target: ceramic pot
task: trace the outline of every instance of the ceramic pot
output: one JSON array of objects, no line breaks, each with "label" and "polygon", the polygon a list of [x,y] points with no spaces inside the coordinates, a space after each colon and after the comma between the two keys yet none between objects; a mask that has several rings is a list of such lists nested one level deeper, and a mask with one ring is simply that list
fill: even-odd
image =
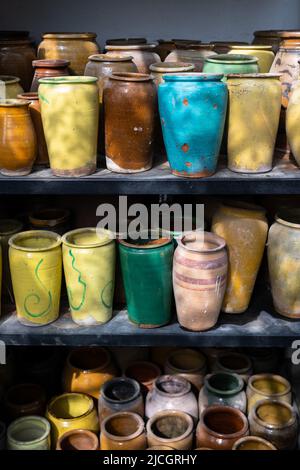
[{"label": "ceramic pot", "polygon": [[43,60],[36,60],[31,63],[34,69],[34,75],[30,90],[32,92],[37,92],[39,85],[39,79],[46,77],[69,76],[69,71],[68,67],[71,61],[67,60],[58,59],[54,60],[41,59]]},{"label": "ceramic pot", "polygon": [[6,414],[9,421],[11,421],[15,419],[23,416],[36,415],[44,415],[46,404],[46,396],[44,390],[40,385],[34,384],[25,383],[21,384],[15,385],[8,389],[4,399],[5,407]]},{"label": "ceramic pot", "polygon": [[5,424],[1,421],[0,422],[0,450],[5,450],[6,448],[6,428]]},{"label": "ceramic pot", "polygon": [[247,399],[244,390],[244,381],[239,375],[230,373],[221,372],[217,372],[206,376],[204,386],[201,390],[199,396],[199,416],[208,406],[215,405],[224,405],[239,409],[244,413],[246,413],[247,403]]},{"label": "ceramic pot", "polygon": [[63,390],[66,392],[79,392],[87,394],[97,399],[99,398],[100,390],[103,385],[117,375],[117,371],[111,359],[109,352],[103,348],[80,348],[78,349],[74,349],[68,356],[63,374]]},{"label": "ceramic pot", "polygon": [[142,392],[145,396],[153,387],[154,383],[161,374],[161,370],[156,364],[146,361],[136,361],[127,366],[124,372],[124,375],[129,378],[136,380],[140,384]]},{"label": "ceramic pot", "polygon": [[23,228],[23,225],[20,221],[12,219],[0,219],[0,240],[2,255],[2,295],[9,299],[12,302],[14,302],[9,264],[8,249],[9,249],[8,242],[9,238],[13,235],[20,232]]},{"label": "ceramic pot", "polygon": [[[105,145],[106,165],[109,170],[119,173],[133,173],[145,171],[152,167],[157,106],[157,97],[156,88],[150,75],[130,73],[113,73],[110,78],[104,89],[105,129]],[[118,133],[114,132],[118,128]]]},{"label": "ceramic pot", "polygon": [[56,77],[40,79],[39,95],[42,119],[49,156],[51,169],[56,176],[73,177],[85,176],[94,172],[96,168],[99,109],[99,103],[97,81],[96,77],[81,77]]},{"label": "ceramic pot", "polygon": [[249,433],[248,428],[248,422],[246,416],[238,409],[227,406],[210,406],[205,409],[202,414],[196,430],[196,439],[197,447],[207,447],[214,450],[231,450],[235,442]]},{"label": "ceramic pot", "polygon": [[23,89],[20,84],[20,79],[16,77],[5,75],[0,75],[0,98],[1,100],[17,98],[20,93],[23,93]]},{"label": "ceramic pot", "polygon": [[159,62],[150,65],[151,74],[154,78],[154,82],[157,87],[164,82],[163,76],[167,74],[179,74],[188,72],[192,72],[196,67],[191,63],[181,62]]},{"label": "ceramic pot", "polygon": [[[172,296],[172,274],[173,248],[172,240],[168,238],[148,239],[144,237],[136,240],[127,239],[125,240],[119,240],[119,249],[122,273],[124,284],[129,320],[136,324],[142,328],[155,328],[169,323],[171,318]],[[135,282],[137,278],[141,279],[140,283]]]},{"label": "ceramic pot", "polygon": [[135,380],[124,377],[119,377],[108,381],[102,386],[99,398],[98,405],[99,419],[100,423],[108,416],[119,412],[128,411],[136,413],[143,417],[144,415],[144,402],[139,383]]},{"label": "ceramic pot", "polygon": [[224,41],[211,41],[210,43],[213,47],[213,51],[217,53],[218,54],[228,54],[231,49],[231,47],[235,46],[239,46],[248,45],[248,43],[247,42],[237,41],[228,41],[222,40]]},{"label": "ceramic pot", "polygon": [[203,68],[203,72],[209,74],[223,74],[225,81],[228,74],[251,74],[259,72],[258,59],[257,57],[250,56],[242,54],[221,54],[206,58]]},{"label": "ceramic pot", "polygon": [[296,414],[292,407],[287,403],[274,400],[263,400],[256,403],[252,409],[249,416],[249,423],[251,435],[262,437],[272,443],[279,450],[290,450],[295,449],[297,442],[298,423]]},{"label": "ceramic pot", "polygon": [[195,422],[198,420],[198,407],[197,400],[192,391],[190,382],[189,382],[182,377],[174,375],[164,375],[159,377],[158,377],[154,383],[152,390],[147,394],[145,408],[145,414],[146,418],[151,418],[155,413],[166,410],[176,410],[184,412],[192,416]]},{"label": "ceramic pot", "polygon": [[227,284],[222,310],[227,313],[241,313],[247,310],[251,297],[258,272],[262,259],[266,242],[268,227],[265,211],[262,207],[250,204],[230,202],[225,205],[221,205],[216,211],[213,216],[212,225],[212,232],[225,239],[227,245],[229,257],[229,266]]},{"label": "ceramic pot", "polygon": [[51,231],[46,231],[32,230],[34,231],[21,232],[13,236],[9,240],[9,261],[18,320],[22,323],[29,326],[38,326],[45,325],[54,321],[58,318],[59,312],[60,297],[62,274],[62,267],[61,242],[60,236]]},{"label": "ceramic pot", "polygon": [[227,272],[227,255],[225,241],[219,237],[207,232],[190,232],[178,241],[178,246],[175,251],[173,269],[173,283],[176,305],[178,320],[181,326],[193,331],[202,331],[213,327],[217,322],[223,299],[226,286]]},{"label": "ceramic pot", "polygon": [[139,74],[149,74],[149,66],[154,63],[160,61],[159,55],[155,53],[156,44],[136,44],[132,45],[107,45],[105,48],[107,55],[133,56],[133,61],[137,67]]},{"label": "ceramic pot", "polygon": [[94,451],[99,450],[99,441],[97,436],[92,432],[88,430],[80,429],[69,431],[65,433],[58,439],[57,443],[56,450],[71,451]]},{"label": "ceramic pot", "polygon": [[300,116],[300,80],[298,80],[293,83],[293,85],[288,105],[285,116],[286,118],[285,126],[287,139],[292,153],[300,167],[300,142],[298,130],[298,124]]},{"label": "ceramic pot", "polygon": [[57,60],[66,60],[70,62],[69,71],[70,69],[71,74],[78,75],[83,75],[86,62],[88,61],[88,57],[92,54],[100,53],[99,46],[96,41],[96,33],[46,33],[42,35],[42,41],[38,47],[38,59]]},{"label": "ceramic pot", "polygon": [[182,45],[178,47],[167,56],[165,60],[166,63],[171,62],[180,62],[193,63],[195,72],[202,72],[204,64],[206,57],[209,57],[215,55],[213,52],[213,44],[204,44],[200,44]]},{"label": "ceramic pot", "polygon": [[282,37],[281,36],[283,32],[284,34],[284,30],[259,30],[252,33],[254,34],[254,38],[252,42],[252,44],[258,44],[271,45],[274,53],[276,54],[282,41]]},{"label": "ceramic pot", "polygon": [[79,393],[66,393],[52,399],[47,406],[46,417],[51,422],[51,441],[53,449],[56,449],[57,441],[65,432],[80,429],[86,429],[95,433],[99,433],[99,424],[97,414],[92,397]]},{"label": "ceramic pot", "polygon": [[171,352],[166,361],[164,368],[164,372],[167,374],[180,376],[186,379],[194,386],[196,390],[200,390],[203,385],[206,372],[206,359],[204,355],[199,351],[191,349],[178,349],[178,350]]},{"label": "ceramic pot", "polygon": [[18,94],[18,98],[29,101],[29,110],[35,131],[36,136],[37,140],[37,156],[35,161],[35,165],[44,165],[49,166],[49,159],[46,141],[45,138],[42,121],[41,114],[40,104],[39,100],[38,93],[29,92],[27,93]]},{"label": "ceramic pot", "polygon": [[143,419],[138,414],[130,412],[120,412],[107,417],[101,424],[100,445],[101,450],[145,450],[147,446],[146,436],[145,432]]},{"label": "ceramic pot", "polygon": [[248,436],[242,438],[235,442],[233,446],[232,450],[244,451],[264,451],[277,450],[275,446],[268,441],[262,438],[255,436]]},{"label": "ceramic pot", "polygon": [[157,44],[155,50],[155,51],[159,56],[161,61],[164,62],[167,56],[174,50],[176,46],[174,41],[170,39],[170,40],[159,39],[157,40]]},{"label": "ceramic pot", "polygon": [[0,100],[0,173],[6,176],[23,176],[30,173],[37,154],[37,142],[34,128],[29,111],[29,101],[17,99],[8,99],[4,100]]},{"label": "ceramic pot", "polygon": [[30,226],[31,229],[42,230],[50,230],[60,235],[62,235],[68,231],[70,224],[70,211],[66,209],[50,208],[36,210],[30,213],[28,217]]},{"label": "ceramic pot", "polygon": [[237,374],[241,376],[245,382],[247,382],[252,373],[252,364],[249,358],[245,355],[240,353],[232,352],[224,352],[217,357],[213,370],[215,372],[222,372],[233,373]]},{"label": "ceramic pot", "polygon": [[268,399],[283,401],[287,403],[292,404],[291,386],[289,382],[285,378],[278,375],[265,373],[251,376],[249,379],[247,386],[248,414],[257,402],[261,400]]},{"label": "ceramic pot", "polygon": [[278,74],[238,74],[230,75],[227,75],[227,84],[229,93],[228,134],[228,167],[231,171],[245,173],[264,173],[272,170],[273,157],[280,116],[281,102],[281,88]]},{"label": "ceramic pot", "polygon": [[192,448],[193,440],[193,429],[194,427],[193,420],[190,415],[181,411],[171,410],[166,411],[161,411],[155,414],[148,420],[146,430],[147,428],[147,442],[149,447],[151,446],[166,445],[176,450],[189,450]]},{"label": "ceramic pot", "polygon": [[115,274],[115,242],[113,239],[113,234],[107,230],[99,230],[95,228],[83,228],[67,232],[62,238],[63,247],[62,251],[63,255],[63,262],[70,308],[73,321],[78,324],[87,326],[106,323],[111,319],[112,315]]},{"label": "ceramic pot", "polygon": [[241,55],[245,54],[249,56],[253,56],[258,58],[259,73],[267,73],[269,72],[275,57],[273,50],[271,45],[232,45],[229,50],[228,54],[241,54]]},{"label": "ceramic pot", "polygon": [[47,419],[39,416],[29,416],[17,419],[10,424],[7,430],[7,444],[8,450],[44,450],[50,450],[50,424]]}]

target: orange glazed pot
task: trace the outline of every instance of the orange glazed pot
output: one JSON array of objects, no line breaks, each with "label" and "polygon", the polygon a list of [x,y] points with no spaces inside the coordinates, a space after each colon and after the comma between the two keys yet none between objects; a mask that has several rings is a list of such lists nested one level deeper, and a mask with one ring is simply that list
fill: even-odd
[{"label": "orange glazed pot", "polygon": [[142,418],[138,414],[130,412],[119,412],[107,417],[101,424],[100,445],[101,450],[145,450],[147,447],[147,443],[144,422]]}]

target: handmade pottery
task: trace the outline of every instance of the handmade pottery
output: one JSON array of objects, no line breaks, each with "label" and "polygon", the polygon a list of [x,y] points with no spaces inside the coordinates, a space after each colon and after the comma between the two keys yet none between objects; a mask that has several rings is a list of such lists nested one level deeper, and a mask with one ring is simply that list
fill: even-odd
[{"label": "handmade pottery", "polygon": [[4,423],[5,422],[0,421],[0,450],[5,450],[6,448],[6,427]]},{"label": "handmade pottery", "polygon": [[100,445],[101,450],[145,450],[147,446],[147,442],[146,437],[143,419],[138,414],[130,412],[119,412],[107,417],[101,424]]},{"label": "handmade pottery", "polygon": [[256,403],[261,400],[268,399],[283,401],[287,403],[292,404],[291,386],[287,379],[278,375],[265,373],[251,376],[248,381],[247,388],[248,414]]},{"label": "handmade pottery", "polygon": [[[286,118],[285,124],[287,140],[290,147],[291,151],[297,162],[300,167],[300,142],[298,128],[298,124],[300,116],[300,80],[296,80],[293,84],[288,105],[285,116]],[[299,56],[300,58],[300,51]]]},{"label": "handmade pottery", "polygon": [[151,446],[166,445],[176,450],[189,450],[192,448],[193,438],[193,420],[191,416],[181,411],[171,410],[166,411],[161,411],[154,414],[147,422],[147,442],[149,447]]},{"label": "handmade pottery", "polygon": [[250,56],[242,54],[220,54],[206,58],[203,68],[203,72],[209,74],[223,74],[225,79],[227,74],[244,74],[248,73],[250,74],[259,72],[258,59],[257,57]]},{"label": "handmade pottery", "polygon": [[30,226],[31,229],[42,230],[50,230],[60,235],[64,234],[68,231],[70,224],[70,219],[71,215],[69,210],[65,209],[51,208],[36,210],[30,213],[28,217]]},{"label": "handmade pottery", "polygon": [[203,385],[206,372],[206,359],[204,355],[199,351],[191,349],[179,349],[169,353],[171,354],[167,357],[164,369],[165,374],[180,376],[184,378],[190,382],[197,390],[201,389]]},{"label": "handmade pottery", "polygon": [[264,451],[277,450],[275,446],[268,441],[262,438],[255,436],[247,436],[242,438],[235,442],[233,446],[232,450],[245,451]]},{"label": "handmade pottery", "polygon": [[204,64],[206,57],[210,57],[214,55],[213,50],[214,45],[201,43],[202,44],[194,44],[182,45],[178,47],[167,56],[165,60],[166,63],[171,62],[180,62],[193,63],[195,72],[202,72]]},{"label": "handmade pottery", "polygon": [[20,221],[12,219],[0,219],[0,240],[2,256],[2,295],[9,299],[12,302],[14,302],[10,270],[9,263],[8,250],[9,248],[8,241],[11,236],[19,232],[23,229],[23,225]]},{"label": "handmade pottery", "polygon": [[233,373],[237,374],[241,376],[245,382],[247,382],[252,373],[252,365],[250,360],[245,354],[233,352],[229,351],[230,352],[224,352],[220,354],[217,358],[214,366],[213,371]]},{"label": "handmade pottery", "polygon": [[159,55],[155,53],[156,44],[134,44],[132,45],[106,45],[105,49],[107,54],[108,55],[133,56],[133,61],[137,67],[139,73],[144,74],[149,74],[149,66],[154,63],[160,61]]},{"label": "handmade pottery", "polygon": [[196,67],[191,63],[183,62],[159,62],[150,65],[151,74],[154,78],[154,82],[157,87],[164,82],[163,76],[167,74],[179,74],[188,72],[192,72]]},{"label": "handmade pottery", "polygon": [[94,451],[99,450],[99,441],[97,436],[92,432],[88,430],[82,429],[75,429],[77,430],[72,430],[65,433],[58,439],[57,443],[56,450],[71,451],[80,451],[84,450],[89,451]]},{"label": "handmade pottery", "polygon": [[9,422],[15,419],[23,416],[36,415],[44,415],[46,404],[46,397],[44,389],[40,385],[34,384],[25,383],[12,386],[7,391],[4,400],[6,414]]},{"label": "handmade pottery", "polygon": [[229,50],[228,54],[245,54],[249,56],[253,56],[258,58],[259,73],[267,73],[269,72],[275,57],[273,50],[271,45],[232,45]]},{"label": "handmade pottery", "polygon": [[69,60],[56,59],[52,60],[43,59],[41,60],[36,60],[31,63],[34,69],[34,75],[30,90],[32,92],[37,92],[39,85],[39,79],[45,77],[68,76],[69,72],[68,66],[71,64]]},{"label": "handmade pottery", "polygon": [[10,424],[7,430],[7,446],[8,450],[44,450],[50,450],[50,424],[48,420],[39,416],[28,416],[17,419]]},{"label": "handmade pottery", "polygon": [[245,385],[243,380],[239,375],[225,372],[216,372],[206,376],[205,379],[204,385],[199,394],[199,416],[207,406],[216,405],[224,405],[239,409],[244,413],[246,413],[247,403],[246,395],[243,389]]},{"label": "handmade pottery", "polygon": [[143,394],[147,394],[153,387],[154,383],[161,374],[160,368],[155,364],[150,362],[144,361],[136,361],[127,366],[124,372],[125,376],[135,380],[140,384]]},{"label": "handmade pottery", "polygon": [[7,99],[12,99],[17,98],[20,93],[23,93],[23,89],[20,84],[20,79],[17,77],[10,76],[6,75],[0,75],[0,100]]}]

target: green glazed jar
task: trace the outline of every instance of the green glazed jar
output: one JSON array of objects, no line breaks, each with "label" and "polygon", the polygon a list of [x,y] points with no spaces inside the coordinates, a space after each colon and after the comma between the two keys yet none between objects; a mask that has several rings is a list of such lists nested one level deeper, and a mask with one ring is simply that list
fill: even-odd
[{"label": "green glazed jar", "polygon": [[224,74],[224,77],[223,81],[226,80],[226,74],[236,74],[258,73],[259,71],[258,58],[256,57],[240,54],[221,54],[219,55],[214,55],[206,58],[203,69],[203,73]]},{"label": "green glazed jar", "polygon": [[165,238],[154,239],[146,238],[135,240],[130,239],[124,240],[119,240],[119,247],[120,259],[129,319],[142,328],[154,328],[167,324],[170,320],[171,316],[172,298],[172,276],[173,246],[172,239],[164,237]]},{"label": "green glazed jar", "polygon": [[7,432],[7,446],[8,450],[50,450],[50,424],[48,420],[43,417],[37,416],[25,416],[27,417],[18,418],[9,425]]}]

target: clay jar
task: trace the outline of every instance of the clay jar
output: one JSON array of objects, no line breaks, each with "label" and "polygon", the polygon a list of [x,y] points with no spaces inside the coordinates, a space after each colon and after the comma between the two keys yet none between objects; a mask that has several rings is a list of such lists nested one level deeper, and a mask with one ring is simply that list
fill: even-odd
[{"label": "clay jar", "polygon": [[131,73],[113,73],[110,78],[104,89],[105,125],[105,145],[106,165],[109,170],[120,173],[134,173],[148,170],[152,167],[152,163],[154,147],[155,123],[157,108],[157,97],[156,88],[150,75]]},{"label": "clay jar", "polygon": [[117,371],[111,359],[109,352],[103,348],[80,348],[72,351],[69,355],[67,359],[63,374],[63,390],[66,392],[79,392],[87,394],[97,399],[99,398],[100,390],[103,385],[117,375]]},{"label": "clay jar", "polygon": [[150,362],[144,361],[136,361],[127,366],[124,372],[125,376],[136,380],[141,386],[142,393],[145,395],[151,390],[156,379],[161,375],[161,371],[159,367],[155,364]]},{"label": "clay jar", "polygon": [[46,396],[44,391],[42,387],[36,384],[19,384],[11,387],[7,392],[5,396],[5,408],[8,420],[11,421],[15,419],[23,416],[34,415],[43,415],[45,410],[46,404]]},{"label": "clay jar", "polygon": [[227,83],[229,94],[228,133],[228,168],[232,171],[244,173],[263,173],[271,170],[275,145],[279,122],[281,105],[281,88],[279,79],[281,75],[268,73],[266,74],[241,74],[227,75]]},{"label": "clay jar", "polygon": [[12,99],[17,98],[20,93],[23,93],[23,90],[20,84],[20,79],[16,77],[4,75],[0,75],[0,100],[7,99]]},{"label": "clay jar", "polygon": [[138,414],[129,412],[120,412],[107,417],[101,424],[100,445],[101,450],[145,450],[147,446],[146,436],[145,432],[143,419]]},{"label": "clay jar", "polygon": [[272,400],[263,400],[256,403],[250,412],[249,419],[250,432],[252,435],[264,438],[269,441],[280,450],[290,450],[295,449],[297,441],[297,431],[298,427],[296,414],[291,405],[280,401]]},{"label": "clay jar", "polygon": [[159,62],[150,65],[151,74],[154,78],[154,82],[157,87],[164,82],[163,76],[166,74],[175,74],[182,73],[191,72],[196,68],[192,63],[182,62]]},{"label": "clay jar", "polygon": [[65,209],[51,208],[44,209],[36,210],[30,213],[28,218],[31,229],[46,230],[50,230],[60,235],[62,235],[68,231],[70,223],[70,219],[71,215],[69,210]]},{"label": "clay jar", "polygon": [[214,55],[213,50],[214,46],[211,44],[194,44],[180,45],[166,57],[165,62],[182,62],[193,63],[195,72],[202,72],[204,63],[206,58]]},{"label": "clay jar", "polygon": [[99,53],[99,46],[96,41],[96,34],[88,32],[89,33],[46,33],[42,35],[42,41],[38,47],[38,59],[63,60],[70,61],[70,72],[75,75],[83,75],[86,62],[91,54],[95,54]]},{"label": "clay jar", "polygon": [[291,93],[288,105],[286,112],[286,132],[287,138],[291,151],[297,162],[300,167],[300,141],[298,129],[298,125],[300,117],[300,81],[298,80],[294,82]]},{"label": "clay jar", "polygon": [[265,211],[262,207],[245,203],[228,202],[226,205],[221,205],[216,211],[213,216],[212,225],[212,231],[225,239],[227,245],[229,257],[229,265],[227,285],[223,303],[222,310],[227,313],[242,313],[247,309],[250,301],[256,279],[263,255],[268,231],[268,224],[265,215]]},{"label": "clay jar", "polygon": [[196,439],[197,447],[208,447],[214,450],[231,450],[235,442],[248,434],[248,424],[247,419],[243,413],[239,410],[228,406],[208,406],[203,412],[196,431]]},{"label": "clay jar", "polygon": [[164,370],[166,374],[175,374],[180,376],[186,379],[194,386],[196,390],[200,390],[202,387],[204,382],[204,378],[206,371],[206,359],[204,355],[199,351],[194,350],[190,349],[178,349],[180,350],[173,351],[167,358],[165,365]]},{"label": "clay jar", "polygon": [[32,92],[37,92],[39,85],[39,79],[44,77],[69,76],[69,71],[68,67],[70,64],[70,60],[51,60],[36,60],[31,63],[34,69],[34,75],[30,90]]},{"label": "clay jar", "polygon": [[26,417],[20,418],[10,424],[7,431],[7,444],[8,450],[50,450],[50,423],[45,418],[37,416],[30,416]]},{"label": "clay jar", "polygon": [[226,286],[227,270],[227,255],[225,241],[219,237],[208,232],[191,232],[178,241],[178,246],[175,251],[173,265],[173,285],[175,297],[178,320],[181,326],[193,331],[202,331],[213,327],[217,322],[223,299]]},{"label": "clay jar", "polygon": [[128,411],[136,413],[143,417],[144,415],[144,403],[140,385],[137,381],[126,377],[119,377],[108,381],[102,386],[99,398],[98,405],[99,419],[100,423],[108,416],[119,412]]},{"label": "clay jar", "polygon": [[224,80],[227,74],[234,74],[257,73],[259,72],[258,59],[257,57],[248,56],[243,54],[221,54],[206,58],[203,68],[204,73],[220,74],[224,74]]},{"label": "clay jar", "polygon": [[277,450],[275,446],[268,441],[262,438],[255,436],[248,436],[242,438],[235,442],[233,446],[232,450],[245,451],[264,451]]},{"label": "clay jar", "polygon": [[245,54],[249,56],[253,56],[258,58],[259,73],[267,73],[269,72],[275,57],[274,53],[271,45],[234,45],[230,47],[229,54]]},{"label": "clay jar", "polygon": [[105,48],[107,55],[131,56],[133,57],[133,61],[137,67],[139,73],[144,74],[149,74],[149,66],[154,63],[160,61],[159,55],[155,53],[156,44],[134,44],[132,45],[107,45]]},{"label": "clay jar", "polygon": [[258,44],[271,45],[274,53],[276,54],[282,41],[282,37],[281,36],[284,31],[285,30],[259,30],[252,33],[254,34],[254,38],[252,42],[254,45]]},{"label": "clay jar", "polygon": [[243,390],[245,385],[243,379],[236,374],[221,372],[217,372],[206,376],[204,386],[201,390],[199,396],[199,416],[207,406],[216,405],[224,405],[239,409],[244,413],[246,412],[247,404],[246,394]]},{"label": "clay jar", "polygon": [[23,176],[30,173],[37,154],[37,143],[35,131],[29,111],[29,101],[17,99],[0,100],[0,173],[6,176]]},{"label": "clay jar", "polygon": [[167,410],[176,410],[185,412],[192,416],[195,422],[198,420],[198,407],[197,400],[192,391],[190,382],[189,382],[182,377],[174,375],[163,375],[156,379],[152,390],[147,394],[145,408],[145,416],[150,419],[156,412]]},{"label": "clay jar", "polygon": [[172,410],[162,411],[155,414],[147,421],[147,440],[148,446],[166,445],[176,450],[189,450],[192,448],[193,440],[193,427],[194,429],[193,421],[190,415],[181,411]]},{"label": "clay jar", "polygon": [[285,378],[278,375],[264,373],[251,376],[249,379],[247,386],[248,414],[256,403],[261,400],[268,399],[272,399],[292,404],[291,385]]},{"label": "clay jar", "polygon": [[99,441],[97,436],[92,432],[87,430],[81,429],[73,430],[65,433],[58,439],[57,443],[56,450],[71,451],[84,451],[82,450],[90,451],[94,451],[99,450]]},{"label": "clay jar", "polygon": [[0,241],[2,253],[2,295],[9,299],[12,302],[14,302],[13,292],[12,287],[8,253],[9,248],[8,241],[11,236],[19,232],[23,229],[23,225],[20,221],[12,219],[0,219]]},{"label": "clay jar", "polygon": [[212,371],[217,371],[224,372],[233,373],[237,374],[241,376],[246,383],[249,378],[252,373],[252,364],[249,358],[245,355],[240,353],[230,352],[222,352],[217,358]]}]

